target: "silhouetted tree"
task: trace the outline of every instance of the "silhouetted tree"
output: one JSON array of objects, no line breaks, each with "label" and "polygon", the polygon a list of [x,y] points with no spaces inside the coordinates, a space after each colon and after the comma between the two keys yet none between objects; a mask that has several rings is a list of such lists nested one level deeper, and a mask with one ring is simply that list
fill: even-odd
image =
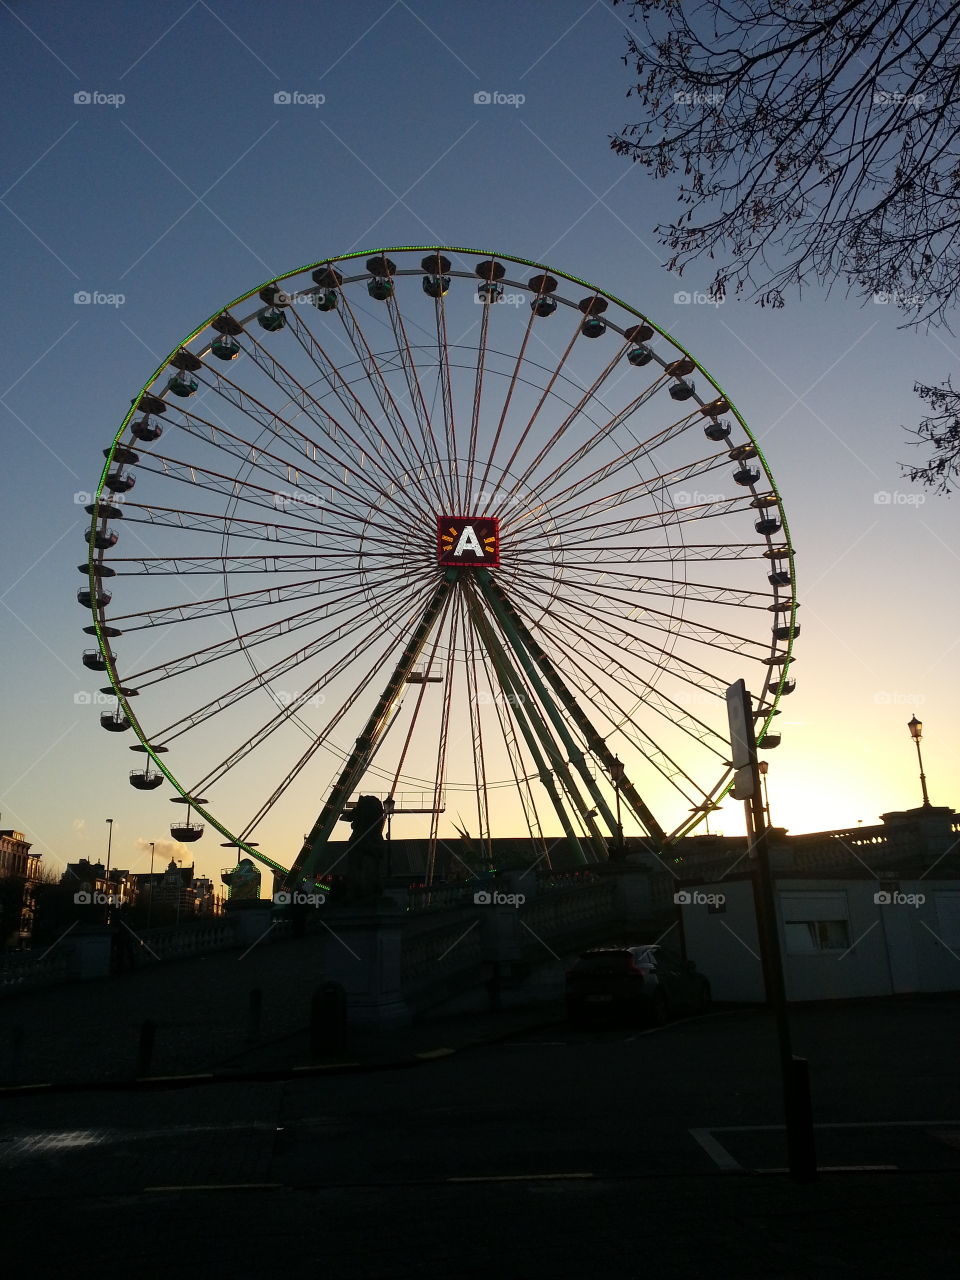
[{"label": "silhouetted tree", "polygon": [[[689,262],[705,256],[718,263],[710,290],[719,299],[732,291],[769,306],[782,307],[787,292],[809,282],[830,285],[839,279],[860,295],[883,295],[908,315],[907,325],[944,324],[956,301],[960,282],[960,149],[960,9],[945,0],[851,0],[847,3],[807,3],[802,0],[740,0],[692,5],[675,0],[612,0],[637,21],[643,35],[629,37],[625,62],[638,77],[631,93],[642,105],[640,119],[610,138],[614,151],[644,165],[658,178],[678,178],[678,198],[685,210],[676,221],[655,229],[672,254],[668,266],[681,274]],[[946,492],[958,476],[957,397],[948,382],[937,387],[918,385],[916,391],[949,419],[926,419],[915,434],[933,453],[922,465],[905,467],[912,478]]]}]

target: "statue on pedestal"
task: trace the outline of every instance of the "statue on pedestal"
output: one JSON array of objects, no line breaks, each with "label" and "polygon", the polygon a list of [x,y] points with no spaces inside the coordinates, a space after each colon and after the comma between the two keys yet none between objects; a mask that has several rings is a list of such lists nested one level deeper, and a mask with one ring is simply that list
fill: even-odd
[{"label": "statue on pedestal", "polygon": [[382,890],[382,861],[386,852],[382,831],[385,816],[383,804],[377,797],[360,795],[357,800],[349,818],[352,829],[346,857],[346,902],[352,905],[376,902],[380,898]]}]

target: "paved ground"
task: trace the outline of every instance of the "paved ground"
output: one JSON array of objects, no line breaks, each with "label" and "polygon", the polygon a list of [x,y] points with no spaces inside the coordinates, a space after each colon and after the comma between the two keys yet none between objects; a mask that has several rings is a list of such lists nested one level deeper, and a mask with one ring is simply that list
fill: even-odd
[{"label": "paved ground", "polygon": [[[628,1026],[579,1031],[521,1014],[464,1019],[413,1030],[396,1041],[396,1070],[379,1061],[285,1078],[162,1089],[5,1094],[0,1132],[0,1197],[15,1210],[8,1241],[35,1274],[76,1273],[82,1249],[108,1240],[116,1272],[256,1275],[307,1264],[332,1277],[480,1276],[647,1277],[653,1269],[681,1277],[895,1277],[950,1271],[960,1240],[955,1204],[960,1185],[960,1087],[955,1066],[959,999],[797,1010],[793,1016],[796,1050],[810,1057],[820,1165],[834,1167],[810,1187],[765,1170],[783,1167],[784,1150],[772,1023],[764,1012],[736,1011],[680,1022],[650,1034]],[[498,1040],[443,1054],[483,1035]]]}]

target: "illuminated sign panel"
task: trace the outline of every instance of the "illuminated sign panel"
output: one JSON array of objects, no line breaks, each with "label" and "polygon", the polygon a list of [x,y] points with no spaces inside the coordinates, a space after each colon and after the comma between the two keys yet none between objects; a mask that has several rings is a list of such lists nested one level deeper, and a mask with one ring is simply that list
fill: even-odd
[{"label": "illuminated sign panel", "polygon": [[500,564],[499,549],[499,524],[497,519],[439,515],[437,519],[437,548],[439,565],[445,567],[496,567]]}]

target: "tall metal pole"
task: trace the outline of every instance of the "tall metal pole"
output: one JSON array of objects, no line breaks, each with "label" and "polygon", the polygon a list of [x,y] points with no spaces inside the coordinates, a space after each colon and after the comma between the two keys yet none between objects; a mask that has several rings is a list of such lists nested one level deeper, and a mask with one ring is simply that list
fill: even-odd
[{"label": "tall metal pole", "polygon": [[112,830],[114,819],[109,817],[106,821],[108,828],[108,846],[105,878],[107,899],[104,910],[104,920],[109,923],[110,915],[110,900],[111,894],[110,875],[110,871],[112,844]]},{"label": "tall metal pole", "polygon": [[931,807],[929,799],[921,752],[922,722],[913,716],[908,726],[915,743],[918,759],[924,808]]},{"label": "tall metal pole", "polygon": [[817,1172],[807,1061],[793,1056],[777,917],[775,890],[769,859],[768,833],[761,790],[751,696],[741,680],[727,690],[734,767],[736,771],[733,798],[743,799],[751,859],[758,932],[767,1002],[775,1017],[780,1057],[789,1166],[792,1176],[799,1181],[815,1181]]},{"label": "tall metal pole", "polygon": [[149,929],[152,919],[152,910],[155,886],[154,881],[154,860],[155,842],[150,842],[151,855],[150,870],[148,916],[147,926]]}]

